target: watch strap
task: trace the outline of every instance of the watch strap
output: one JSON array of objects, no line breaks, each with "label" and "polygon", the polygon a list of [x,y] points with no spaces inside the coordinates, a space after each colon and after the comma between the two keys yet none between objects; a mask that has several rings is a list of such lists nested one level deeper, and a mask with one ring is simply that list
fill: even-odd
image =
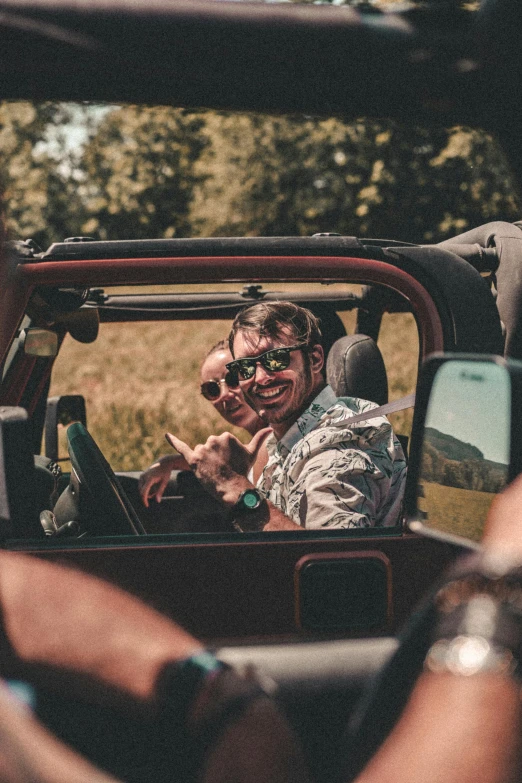
[{"label": "watch strap", "polygon": [[[268,698],[270,694],[251,666],[243,674],[217,658],[206,650],[180,662],[172,662],[165,666],[158,682],[157,691],[160,702],[160,721],[167,729],[173,745],[177,745],[177,753],[174,752],[176,769],[183,771],[180,778],[186,783],[192,783],[200,779],[201,769],[207,755],[226,729],[239,719],[250,704],[260,698]],[[210,681],[209,688],[204,697],[203,717],[197,720],[190,716],[191,708],[200,693],[201,685]]]},{"label": "watch strap", "polygon": [[211,653],[207,651],[202,651],[186,659],[169,663],[164,667],[157,684],[156,690],[163,710],[167,710],[174,721],[179,725],[186,725],[189,711],[203,683],[210,677],[229,667],[224,663],[220,661]]}]

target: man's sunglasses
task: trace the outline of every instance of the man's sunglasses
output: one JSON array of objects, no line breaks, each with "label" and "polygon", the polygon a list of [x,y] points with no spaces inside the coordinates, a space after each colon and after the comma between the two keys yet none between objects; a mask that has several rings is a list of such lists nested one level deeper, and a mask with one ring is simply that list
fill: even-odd
[{"label": "man's sunglasses", "polygon": [[292,346],[286,346],[269,350],[255,357],[249,357],[238,359],[226,364],[227,369],[237,374],[244,380],[249,380],[254,377],[258,362],[267,372],[279,372],[287,369],[290,364],[291,359],[290,352],[297,350],[301,350],[306,347],[305,343]]},{"label": "man's sunglasses", "polygon": [[229,388],[236,389],[239,385],[239,381],[237,371],[229,370],[226,374],[224,378],[218,381],[209,381],[201,384],[200,389],[203,396],[210,401],[216,401],[221,396],[222,390],[222,386],[225,385]]}]

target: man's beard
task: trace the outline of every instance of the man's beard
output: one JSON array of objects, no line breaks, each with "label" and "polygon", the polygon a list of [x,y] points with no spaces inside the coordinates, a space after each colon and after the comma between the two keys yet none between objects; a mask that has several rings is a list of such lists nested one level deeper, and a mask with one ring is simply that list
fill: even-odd
[{"label": "man's beard", "polygon": [[259,410],[255,410],[263,419],[268,421],[267,414],[269,418],[269,424],[281,424],[290,419],[297,419],[306,410],[311,392],[306,390],[312,390],[313,382],[310,357],[306,351],[303,351],[303,356],[304,362],[303,373],[298,387],[295,383],[293,389],[293,397],[301,396],[298,406],[291,406],[292,399],[287,408],[286,404],[281,411],[276,410],[262,411],[260,414]]}]

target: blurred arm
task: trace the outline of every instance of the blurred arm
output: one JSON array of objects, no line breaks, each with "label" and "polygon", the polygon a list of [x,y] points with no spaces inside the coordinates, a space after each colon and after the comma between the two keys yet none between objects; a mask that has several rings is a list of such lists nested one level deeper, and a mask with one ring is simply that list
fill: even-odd
[{"label": "blurred arm", "polygon": [[[97,704],[121,708],[121,725],[125,722],[128,707],[134,718],[141,712],[149,721],[157,713],[161,729],[172,732],[172,746],[179,740],[175,728],[162,719],[165,695],[160,686],[167,668],[204,650],[201,643],[167,618],[118,588],[82,573],[22,554],[0,551],[0,604],[3,626],[0,636],[0,670],[2,675],[21,677],[34,684]],[[233,720],[225,721],[212,739],[202,779],[207,783],[304,783],[307,779],[299,747],[285,719],[271,699],[260,697],[248,702]],[[208,678],[196,693],[187,716],[182,716],[182,726],[197,739],[206,718],[244,686],[239,677],[231,672],[229,677]],[[41,778],[50,783],[84,781],[80,774],[73,776],[74,757],[70,766],[71,776]],[[13,775],[4,780],[19,783]]]},{"label": "blurred arm", "polygon": [[520,710],[520,687],[515,681],[503,676],[483,675],[468,677],[445,674],[423,673],[419,679],[409,702],[395,729],[357,779],[357,783],[466,783],[510,783],[519,780]]},{"label": "blurred arm", "polygon": [[[419,679],[408,703],[396,727],[358,778],[357,783],[451,783],[509,783],[522,779],[520,748],[521,725],[520,682],[513,676],[485,672],[468,676],[443,673],[424,672]],[[506,570],[522,565],[522,475],[494,500],[489,512],[484,535],[484,562],[502,566]],[[518,647],[522,650],[522,638]]]}]

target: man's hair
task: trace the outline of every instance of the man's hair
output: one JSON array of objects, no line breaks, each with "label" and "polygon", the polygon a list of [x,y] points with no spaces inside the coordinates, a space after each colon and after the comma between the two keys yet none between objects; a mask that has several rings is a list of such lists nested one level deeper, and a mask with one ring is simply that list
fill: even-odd
[{"label": "man's hair", "polygon": [[233,346],[235,336],[240,332],[255,332],[261,337],[277,338],[286,327],[295,335],[296,343],[305,345],[310,348],[321,343],[321,333],[318,320],[310,310],[287,301],[258,303],[240,311],[234,320],[229,337],[229,348],[234,357]]}]

